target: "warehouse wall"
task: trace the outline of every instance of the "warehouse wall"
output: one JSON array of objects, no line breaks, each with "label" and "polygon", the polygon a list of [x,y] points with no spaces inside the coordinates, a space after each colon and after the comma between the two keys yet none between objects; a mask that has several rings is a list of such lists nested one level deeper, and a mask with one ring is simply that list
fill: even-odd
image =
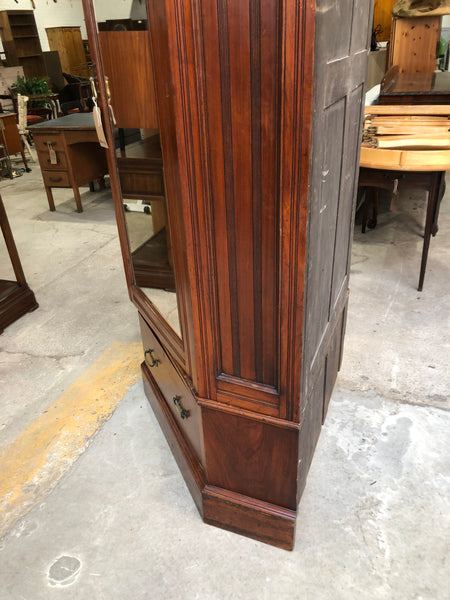
[{"label": "warehouse wall", "polygon": [[[36,9],[34,11],[35,18],[39,33],[40,40],[43,52],[49,50],[49,46],[45,29],[50,27],[71,26],[81,26],[81,33],[83,38],[87,38],[81,0],[35,0]],[[106,19],[127,18],[130,16],[131,4],[131,0],[95,0],[95,4],[97,16],[97,20],[101,21]],[[17,3],[13,0],[1,0],[0,6],[1,10],[32,10],[31,0],[21,0]]]}]

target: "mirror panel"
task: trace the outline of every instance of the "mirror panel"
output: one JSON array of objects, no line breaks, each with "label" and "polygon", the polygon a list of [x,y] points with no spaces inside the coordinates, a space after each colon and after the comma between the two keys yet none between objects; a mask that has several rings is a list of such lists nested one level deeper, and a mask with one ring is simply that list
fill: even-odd
[{"label": "mirror panel", "polygon": [[115,149],[128,237],[136,285],[140,287],[161,316],[181,338],[181,333],[171,246],[171,237],[167,212],[163,162],[161,149],[155,87],[145,4],[144,0],[130,0],[122,2],[117,6],[104,0],[95,0],[94,4],[104,72],[109,90],[112,110],[116,124],[115,133]]}]

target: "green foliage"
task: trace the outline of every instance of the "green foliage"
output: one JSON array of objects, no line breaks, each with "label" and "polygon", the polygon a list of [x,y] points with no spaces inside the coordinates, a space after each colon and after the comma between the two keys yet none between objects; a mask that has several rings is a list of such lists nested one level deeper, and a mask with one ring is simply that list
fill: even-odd
[{"label": "green foliage", "polygon": [[[11,92],[15,95],[19,94],[27,96],[51,93],[51,91],[45,78],[36,76],[28,79],[22,76],[18,76],[16,82],[11,85]],[[48,103],[44,101],[30,101],[29,107],[36,108],[48,108]]]},{"label": "green foliage", "polygon": [[51,91],[46,80],[41,77],[34,77],[26,79],[25,77],[21,77],[19,76],[16,82],[11,85],[11,89],[14,94],[30,95],[41,94],[45,94]]}]

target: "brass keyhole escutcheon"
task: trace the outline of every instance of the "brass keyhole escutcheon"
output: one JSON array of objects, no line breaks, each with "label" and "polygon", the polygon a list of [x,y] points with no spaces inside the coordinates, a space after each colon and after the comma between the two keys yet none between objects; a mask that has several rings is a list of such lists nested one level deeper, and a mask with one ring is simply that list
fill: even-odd
[{"label": "brass keyhole escutcheon", "polygon": [[160,362],[160,360],[154,357],[153,354],[154,350],[153,349],[149,349],[145,351],[144,355],[146,358],[147,354],[148,354],[152,362],[150,363],[149,361],[149,367],[157,367]]},{"label": "brass keyhole escutcheon", "polygon": [[173,401],[177,411],[182,419],[187,419],[190,415],[190,411],[183,408],[182,404],[181,403],[181,398],[178,396],[173,396]]}]

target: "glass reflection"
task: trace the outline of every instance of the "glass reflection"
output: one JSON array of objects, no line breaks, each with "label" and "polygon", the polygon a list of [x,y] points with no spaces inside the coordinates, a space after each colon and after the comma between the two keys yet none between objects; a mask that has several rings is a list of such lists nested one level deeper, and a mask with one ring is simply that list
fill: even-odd
[{"label": "glass reflection", "polygon": [[104,72],[107,77],[116,124],[115,136],[117,161],[129,241],[136,283],[140,287],[162,316],[181,338],[171,247],[171,239],[167,215],[163,167],[150,46],[145,3],[140,0],[122,2],[118,5],[102,0],[96,0],[95,4]]}]

